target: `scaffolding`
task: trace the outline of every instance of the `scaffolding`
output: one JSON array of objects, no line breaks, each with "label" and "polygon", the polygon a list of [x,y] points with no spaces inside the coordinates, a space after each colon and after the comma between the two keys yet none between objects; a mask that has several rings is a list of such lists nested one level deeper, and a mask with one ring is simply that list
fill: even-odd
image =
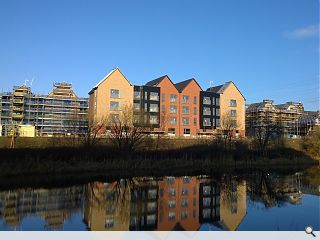
[{"label": "scaffolding", "polygon": [[63,82],[64,83],[54,83],[54,90],[48,95],[36,95],[32,93],[30,88],[25,85],[18,87],[14,87],[12,93],[4,92],[0,94],[0,114],[3,136],[9,136],[12,128],[17,135],[19,132],[19,125],[30,125],[35,126],[37,136],[70,135],[75,135],[86,134],[88,127],[88,98],[80,98],[73,92],[71,84]]},{"label": "scaffolding", "polygon": [[299,119],[300,119],[304,112],[304,108],[302,103],[288,102],[284,104],[276,105],[274,104],[273,100],[263,100],[263,102],[258,103],[254,103],[248,106],[246,110],[246,130],[248,136],[254,136],[256,128],[260,126],[277,126],[281,134],[285,137],[296,137],[301,136],[300,125]]}]

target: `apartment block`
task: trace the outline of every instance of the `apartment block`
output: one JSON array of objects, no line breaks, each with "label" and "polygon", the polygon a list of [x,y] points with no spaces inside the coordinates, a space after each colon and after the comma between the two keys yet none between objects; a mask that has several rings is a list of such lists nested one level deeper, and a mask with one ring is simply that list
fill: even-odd
[{"label": "apartment block", "polygon": [[88,118],[88,98],[79,98],[72,89],[72,85],[64,82],[62,83],[54,83],[54,90],[48,95],[36,95],[31,92],[31,88],[24,85],[18,87],[14,87],[12,92],[4,92],[0,94],[0,108],[1,130],[1,135],[6,136],[10,135],[10,130],[14,129],[16,135],[25,136],[45,136],[79,134],[83,134],[87,132]]},{"label": "apartment block", "polygon": [[199,103],[200,91],[202,90],[200,86],[195,79],[188,79],[190,80],[183,81],[175,84],[175,86],[179,92],[179,118],[180,118],[179,136],[187,136],[185,137],[193,136],[197,136],[200,127],[199,120]]},{"label": "apartment block", "polygon": [[207,135],[223,134],[224,123],[228,120],[233,124],[234,135],[239,136],[245,136],[245,99],[242,94],[232,81],[219,86],[212,87],[204,91],[195,79],[193,78],[174,84],[167,74],[152,80],[141,86],[133,86],[125,77],[117,67],[100,81],[89,93],[89,119],[93,122],[98,122],[110,117],[113,118],[118,118],[124,106],[128,105],[133,107],[133,122],[137,126],[145,127],[146,132],[162,134],[167,136],[184,137],[196,137]]},{"label": "apartment block", "polygon": [[211,92],[219,94],[220,98],[220,111],[217,112],[220,116],[220,127],[222,134],[224,130],[228,128],[233,130],[236,137],[241,137],[245,136],[245,98],[241,92],[236,86],[233,82],[226,82],[225,84],[208,88],[206,92]]},{"label": "apartment block", "polygon": [[148,86],[159,87],[160,89],[160,127],[159,131],[160,131],[167,135],[172,136],[179,136],[180,130],[180,103],[179,92],[176,87],[171,80],[167,75],[163,76],[148,82],[144,85]]},{"label": "apartment block", "polygon": [[133,86],[121,72],[118,68],[116,68],[105,76],[99,83],[95,85],[89,93],[89,122],[98,122],[105,121],[109,119],[119,119],[121,111],[127,107],[131,107],[133,103]]},{"label": "apartment block", "polygon": [[259,103],[254,103],[249,105],[246,110],[246,120],[247,134],[250,136],[254,136],[257,128],[263,126],[277,126],[282,135],[287,137],[300,135],[304,133],[306,129],[302,129],[304,121],[304,108],[302,103],[288,102],[284,104],[280,104],[276,105],[273,100],[264,100]]}]

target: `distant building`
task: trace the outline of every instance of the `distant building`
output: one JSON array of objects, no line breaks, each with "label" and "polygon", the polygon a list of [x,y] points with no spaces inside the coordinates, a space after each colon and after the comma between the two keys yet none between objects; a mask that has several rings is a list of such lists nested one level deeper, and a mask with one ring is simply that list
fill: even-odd
[{"label": "distant building", "polygon": [[[88,99],[84,98],[80,98],[73,92],[71,84],[63,82],[63,83],[54,83],[54,90],[48,95],[36,95],[31,92],[31,88],[24,85],[18,87],[14,87],[12,92],[2,92],[0,95],[0,116],[2,128],[2,135],[7,137],[10,133],[10,129],[14,129],[16,135],[27,136],[37,135],[38,136],[68,135],[73,134],[83,134],[87,132],[87,128],[88,122],[87,118],[88,110]],[[33,133],[33,127],[35,132]]]},{"label": "distant building", "polygon": [[263,126],[277,126],[280,133],[284,136],[290,137],[295,136],[301,135],[301,132],[299,120],[303,115],[304,111],[303,103],[288,102],[284,104],[275,105],[273,100],[263,100],[263,102],[250,104],[246,111],[246,121],[247,135],[253,136],[257,128]]},{"label": "distant building", "polygon": [[316,128],[320,129],[320,112],[318,111],[304,111],[302,115],[303,116],[300,116],[298,120],[299,126],[299,135],[304,136],[308,136],[317,130],[316,129]]}]

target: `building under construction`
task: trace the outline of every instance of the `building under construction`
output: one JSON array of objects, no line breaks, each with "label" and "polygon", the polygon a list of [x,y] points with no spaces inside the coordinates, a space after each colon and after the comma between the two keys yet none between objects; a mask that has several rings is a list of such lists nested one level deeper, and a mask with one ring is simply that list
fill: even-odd
[{"label": "building under construction", "polygon": [[13,129],[15,135],[24,136],[49,136],[58,135],[63,136],[86,133],[88,128],[88,98],[80,98],[73,92],[71,84],[63,82],[64,83],[54,83],[54,90],[48,95],[36,95],[31,92],[31,88],[25,85],[14,87],[12,92],[4,92],[0,93],[0,127],[2,136],[9,136]]},{"label": "building under construction", "polygon": [[304,108],[302,103],[288,102],[284,104],[275,105],[272,100],[263,100],[263,102],[258,103],[254,103],[248,106],[246,110],[246,128],[248,136],[254,136],[257,129],[261,127],[269,128],[273,127],[277,129],[277,133],[283,136],[288,137],[300,136],[302,134],[301,129],[301,122],[298,121],[304,114]]}]

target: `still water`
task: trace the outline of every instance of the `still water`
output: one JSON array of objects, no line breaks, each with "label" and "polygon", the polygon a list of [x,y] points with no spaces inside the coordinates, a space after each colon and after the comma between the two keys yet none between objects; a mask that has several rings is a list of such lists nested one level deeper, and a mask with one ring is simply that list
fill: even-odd
[{"label": "still water", "polygon": [[59,187],[32,187],[0,190],[0,230],[101,230],[105,231],[122,230],[206,230],[214,231],[225,230],[301,230],[310,225],[316,230],[320,230],[319,223],[319,186],[304,179],[304,173],[299,172],[287,175],[260,172],[247,175],[223,174],[216,176],[188,176],[138,177],[127,179],[120,179],[92,181],[83,184]]}]

